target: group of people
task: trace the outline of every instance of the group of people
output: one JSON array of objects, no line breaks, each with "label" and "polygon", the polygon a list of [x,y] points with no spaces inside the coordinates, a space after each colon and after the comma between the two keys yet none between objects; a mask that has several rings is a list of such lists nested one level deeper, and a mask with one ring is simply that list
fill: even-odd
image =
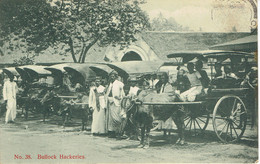
[{"label": "group of people", "polygon": [[124,118],[126,118],[126,113],[124,113],[121,109],[121,101],[122,99],[125,95],[124,89],[124,85],[121,81],[117,80],[118,76],[117,72],[113,71],[114,72],[111,72],[109,77],[110,81],[107,87],[101,85],[101,77],[97,77],[94,83],[90,86],[89,99],[89,107],[93,112],[91,131],[94,135],[106,134],[108,133],[110,137],[116,137],[116,135],[119,135],[122,131],[121,126],[122,128],[121,124]]},{"label": "group of people", "polygon": [[[170,83],[168,74],[164,71],[156,76],[152,76],[151,79],[141,81],[140,83],[136,77],[130,77],[129,80],[130,84],[130,88],[126,89],[125,85],[117,79],[119,75],[114,71],[110,74],[109,79],[109,83],[106,87],[101,85],[101,78],[97,77],[95,81],[90,88],[89,97],[89,106],[93,113],[93,119],[92,126],[91,130],[93,134],[104,134],[108,133],[109,137],[114,137],[123,133],[124,129],[124,122],[126,118],[126,114],[121,108],[121,100],[126,96],[136,99],[138,95],[142,89],[152,89],[159,94],[166,93],[170,93],[173,95],[178,95],[178,98],[182,101],[194,101],[197,95],[201,94],[204,87],[207,87],[209,84],[209,79],[206,72],[202,69],[203,65],[202,61],[198,61],[195,65],[192,63],[188,63],[187,67],[188,73],[184,67],[179,68],[177,78],[174,83]],[[147,88],[139,85],[146,83]],[[125,90],[127,93],[126,95]]]},{"label": "group of people", "polygon": [[[159,94],[166,93],[170,93],[178,98],[178,101],[195,101],[198,96],[206,93],[205,88],[208,88],[210,84],[210,80],[205,70],[203,70],[203,62],[199,60],[194,63],[188,63],[186,67],[178,67],[178,73],[175,81],[170,82],[169,75],[165,72],[159,75],[155,74],[148,79],[138,79],[135,77],[129,77],[130,86],[127,90],[122,80],[119,80],[118,74],[116,71],[112,71],[109,75],[108,83],[104,85],[101,77],[96,77],[95,81],[90,84],[89,91],[89,108],[92,112],[92,120],[91,131],[93,135],[100,135],[107,134],[111,137],[121,136],[123,134],[126,121],[126,115],[125,111],[121,109],[121,100],[126,96],[136,99],[141,90],[146,89],[151,89]],[[16,116],[16,100],[17,86],[12,76],[9,76],[9,80],[6,81],[3,88],[3,97],[6,103],[6,109],[7,109],[5,121],[6,123],[14,120]],[[224,73],[222,70],[222,65],[217,63],[216,62],[214,79],[232,77],[230,78],[239,79],[231,70],[232,70],[230,66],[224,66]],[[68,89],[77,92],[78,88],[82,88],[82,86],[77,86]],[[64,83],[68,85],[69,81],[65,78]],[[146,87],[140,86],[145,85]]]}]

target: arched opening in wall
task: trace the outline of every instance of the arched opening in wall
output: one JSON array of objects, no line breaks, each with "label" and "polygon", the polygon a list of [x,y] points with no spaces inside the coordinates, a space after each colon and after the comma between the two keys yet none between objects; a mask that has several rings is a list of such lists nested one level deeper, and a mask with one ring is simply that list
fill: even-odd
[{"label": "arched opening in wall", "polygon": [[122,61],[142,61],[142,60],[141,56],[137,53],[133,51],[129,51],[131,52],[127,52],[123,57],[121,60]]}]

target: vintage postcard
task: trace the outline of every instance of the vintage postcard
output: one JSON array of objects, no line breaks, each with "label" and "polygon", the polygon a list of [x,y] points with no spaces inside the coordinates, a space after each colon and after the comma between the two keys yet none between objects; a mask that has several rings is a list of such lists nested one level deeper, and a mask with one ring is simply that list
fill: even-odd
[{"label": "vintage postcard", "polygon": [[258,163],[258,37],[257,0],[56,0],[0,0],[0,164],[31,163]]}]

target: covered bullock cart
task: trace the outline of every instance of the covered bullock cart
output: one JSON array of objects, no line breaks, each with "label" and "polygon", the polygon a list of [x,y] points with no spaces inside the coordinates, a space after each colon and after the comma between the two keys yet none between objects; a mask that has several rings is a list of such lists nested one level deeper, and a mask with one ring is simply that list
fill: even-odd
[{"label": "covered bullock cart", "polygon": [[23,109],[25,109],[25,117],[27,120],[28,116],[28,111],[35,112],[42,112],[46,111],[43,108],[42,103],[42,99],[51,88],[53,81],[53,77],[51,76],[51,72],[48,71],[44,69],[45,67],[46,66],[32,65],[28,65],[24,66],[16,67],[15,69],[20,75],[22,80],[21,83],[20,87],[21,91],[18,97],[17,98],[17,102],[19,106]]},{"label": "covered bullock cart", "polygon": [[210,118],[212,118],[213,129],[219,139],[223,142],[234,142],[240,139],[245,131],[247,123],[247,114],[248,114],[246,102],[248,101],[249,89],[248,87],[241,87],[240,84],[242,80],[238,79],[214,79],[214,65],[219,62],[223,65],[230,65],[233,70],[237,64],[249,67],[257,63],[251,58],[255,57],[250,53],[226,51],[195,51],[191,52],[178,52],[168,55],[168,58],[177,58],[176,61],[181,61],[180,65],[182,65],[193,60],[202,60],[208,64],[208,70],[206,70],[211,76],[210,80],[220,80],[222,84],[227,83],[231,83],[231,85],[215,85],[218,83],[210,83],[209,88],[205,89],[203,94],[198,96],[194,102],[184,102],[180,101],[174,102],[167,101],[163,102],[157,101],[152,101],[134,102],[138,106],[167,106],[173,110],[183,111],[184,115],[183,120],[184,122],[183,127],[191,133],[196,134],[203,131],[207,128]]},{"label": "covered bullock cart", "polygon": [[82,130],[85,130],[85,125],[91,116],[91,112],[89,111],[88,104],[88,97],[89,93],[88,93],[91,82],[95,80],[96,76],[101,76],[107,78],[109,73],[111,72],[111,68],[103,64],[89,63],[79,64],[81,63],[66,63],[60,64],[44,68],[50,71],[55,78],[54,79],[55,83],[54,84],[56,88],[54,92],[57,98],[59,98],[60,106],[60,113],[63,119],[63,125],[65,126],[68,120],[72,118],[81,118],[82,122]]}]

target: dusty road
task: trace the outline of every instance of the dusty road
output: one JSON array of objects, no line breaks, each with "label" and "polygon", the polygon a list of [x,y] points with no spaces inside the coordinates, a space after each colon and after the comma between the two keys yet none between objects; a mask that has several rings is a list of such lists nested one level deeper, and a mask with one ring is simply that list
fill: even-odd
[{"label": "dusty road", "polygon": [[[39,117],[31,116],[27,121],[20,117],[17,118],[15,123],[5,125],[3,116],[0,119],[0,163],[57,163],[102,163],[107,162],[111,163],[118,162],[122,163],[137,162],[168,162],[172,163],[187,162],[193,162],[206,163],[210,162],[227,163],[254,163],[258,158],[258,152],[257,133],[253,130],[247,130],[244,136],[240,142],[233,144],[224,144],[220,143],[212,131],[208,130],[204,136],[187,136],[187,145],[183,146],[179,146],[174,144],[177,138],[175,133],[165,138],[162,136],[162,132],[152,132],[152,138],[151,147],[148,149],[137,148],[139,142],[132,140],[118,140],[105,137],[91,136],[90,131],[80,131],[80,121],[75,119],[71,122],[70,127],[62,128],[61,123],[61,117],[53,116],[44,124]],[[39,155],[46,157],[46,155],[56,159],[37,159]],[[85,158],[83,159],[60,159],[60,155],[69,158],[76,156],[73,158]],[[210,125],[207,129],[211,129]]]}]

